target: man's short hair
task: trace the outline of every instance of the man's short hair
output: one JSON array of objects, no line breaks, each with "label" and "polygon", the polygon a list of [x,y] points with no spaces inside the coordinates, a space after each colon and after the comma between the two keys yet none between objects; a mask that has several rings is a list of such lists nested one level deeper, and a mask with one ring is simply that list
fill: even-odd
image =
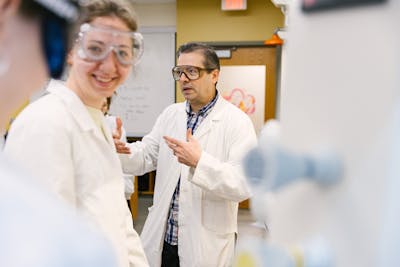
[{"label": "man's short hair", "polygon": [[182,54],[194,52],[198,51],[203,54],[204,58],[204,68],[209,69],[211,70],[216,69],[220,70],[220,64],[219,59],[214,49],[210,46],[206,44],[197,42],[191,42],[184,44],[179,47],[177,53],[177,57],[178,57]]}]

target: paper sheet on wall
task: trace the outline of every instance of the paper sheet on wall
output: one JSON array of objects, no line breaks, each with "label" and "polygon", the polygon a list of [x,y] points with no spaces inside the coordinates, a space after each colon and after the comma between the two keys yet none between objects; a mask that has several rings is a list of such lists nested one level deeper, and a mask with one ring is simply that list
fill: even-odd
[{"label": "paper sheet on wall", "polygon": [[220,76],[218,82],[217,87],[222,96],[246,113],[251,119],[254,125],[257,135],[264,124],[265,102],[265,92],[266,70],[266,65],[243,65],[241,66],[221,66]]}]

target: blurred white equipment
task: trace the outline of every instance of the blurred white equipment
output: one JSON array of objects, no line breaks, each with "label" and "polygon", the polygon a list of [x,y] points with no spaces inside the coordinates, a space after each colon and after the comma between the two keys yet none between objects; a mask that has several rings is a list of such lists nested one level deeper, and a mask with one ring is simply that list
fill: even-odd
[{"label": "blurred white equipment", "polygon": [[246,175],[254,190],[259,191],[275,191],[293,182],[303,179],[307,179],[321,185],[329,185],[337,183],[342,174],[342,163],[338,156],[332,150],[326,149],[313,154],[297,153],[291,151],[284,147],[279,143],[277,122],[273,121],[272,125],[269,121],[262,130],[260,136],[259,145],[248,153],[245,158],[245,169]]},{"label": "blurred white equipment", "polygon": [[[287,42],[285,42],[279,117],[281,127],[279,145],[287,151],[299,151],[309,156],[318,145],[325,144],[334,149],[341,158],[345,167],[341,181],[329,187],[322,187],[308,179],[298,180],[294,183],[273,184],[263,188],[265,195],[256,208],[265,210],[260,216],[267,219],[270,234],[267,240],[283,249],[307,243],[307,240],[321,240],[331,259],[313,266],[326,266],[330,264],[338,267],[371,266],[387,267],[400,266],[400,257],[396,248],[400,248],[400,178],[400,140],[400,112],[400,77],[400,37],[397,26],[400,22],[400,1],[390,0],[380,4],[360,5],[349,8],[340,8],[311,13],[302,13],[301,0],[292,0],[289,9],[290,24],[287,30]],[[305,253],[300,254],[303,266],[308,266]],[[275,185],[281,186],[276,192],[268,193]],[[260,143],[259,150],[270,149]],[[318,254],[314,246],[313,251]]]}]

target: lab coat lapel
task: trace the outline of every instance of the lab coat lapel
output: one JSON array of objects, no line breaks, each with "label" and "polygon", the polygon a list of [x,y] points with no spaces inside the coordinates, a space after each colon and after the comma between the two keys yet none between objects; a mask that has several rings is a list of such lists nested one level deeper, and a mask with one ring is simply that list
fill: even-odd
[{"label": "lab coat lapel", "polygon": [[194,133],[193,137],[194,136],[197,139],[199,139],[206,134],[212,129],[213,122],[212,118],[208,117],[212,115],[212,111],[202,122]]},{"label": "lab coat lapel", "polygon": [[[94,138],[98,139],[106,143],[106,140],[102,132],[96,125],[89,113],[86,107],[78,96],[71,90],[64,85],[61,81],[51,80],[48,89],[49,92],[59,97],[65,104],[70,113],[80,128],[84,132],[91,132]],[[107,128],[103,119],[102,125],[106,132]],[[108,140],[107,141],[110,142],[110,134],[106,134]]]},{"label": "lab coat lapel", "polygon": [[175,138],[179,140],[186,141],[187,122],[187,117],[186,108],[185,110],[186,104],[184,105],[181,106],[183,107],[177,115],[178,116],[177,121],[178,122],[177,127],[178,127],[177,132],[176,130],[177,135]]},{"label": "lab coat lapel", "polygon": [[105,117],[104,117],[102,121],[102,129],[103,127],[104,134],[108,143],[112,145],[113,149],[114,147],[114,141],[113,139],[111,130],[109,125],[108,125],[106,120]]},{"label": "lab coat lapel", "polygon": [[195,132],[193,136],[199,140],[203,136],[213,129],[213,125],[221,120],[221,107],[222,103],[221,96],[220,96],[215,104],[215,105],[210,113],[202,122],[199,126],[197,130]]}]

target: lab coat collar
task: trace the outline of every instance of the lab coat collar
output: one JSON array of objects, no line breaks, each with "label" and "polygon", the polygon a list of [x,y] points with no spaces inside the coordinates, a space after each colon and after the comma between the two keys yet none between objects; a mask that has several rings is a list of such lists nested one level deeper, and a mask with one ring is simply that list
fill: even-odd
[{"label": "lab coat collar", "polygon": [[194,136],[195,137],[199,139],[200,138],[207,133],[212,129],[214,123],[218,123],[221,120],[223,108],[226,103],[226,101],[220,94],[220,98],[219,96],[215,105],[210,113],[199,126],[197,130],[195,131]]},{"label": "lab coat collar", "polygon": [[[79,97],[61,81],[51,80],[47,88],[47,91],[59,97],[65,104],[68,110],[74,118],[77,123],[82,130],[83,131],[93,131],[98,138],[104,140],[103,134],[102,134],[91,117],[86,107]],[[103,119],[102,125],[106,131],[107,131],[107,127],[105,124],[105,120]],[[106,133],[107,137],[109,134],[109,132]],[[109,137],[107,141],[110,142]]]}]

